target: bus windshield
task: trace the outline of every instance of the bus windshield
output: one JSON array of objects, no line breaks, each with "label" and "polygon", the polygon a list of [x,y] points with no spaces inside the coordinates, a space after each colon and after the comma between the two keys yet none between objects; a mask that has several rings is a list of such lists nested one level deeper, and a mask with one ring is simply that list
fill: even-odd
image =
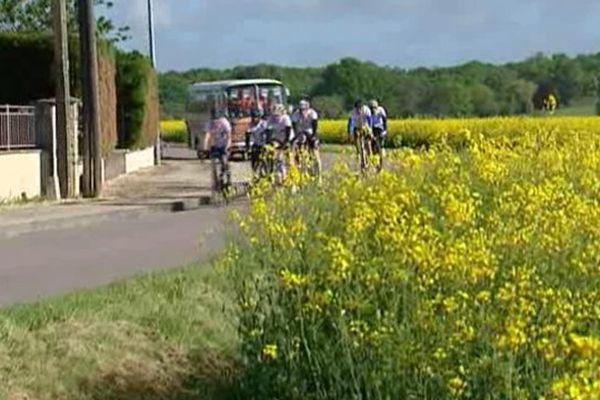
[{"label": "bus windshield", "polygon": [[250,113],[253,108],[261,108],[265,114],[269,114],[273,106],[277,104],[285,104],[285,88],[279,85],[249,85],[245,86],[237,86],[229,88],[227,92],[228,102],[228,110],[230,117],[237,118],[250,117]]}]

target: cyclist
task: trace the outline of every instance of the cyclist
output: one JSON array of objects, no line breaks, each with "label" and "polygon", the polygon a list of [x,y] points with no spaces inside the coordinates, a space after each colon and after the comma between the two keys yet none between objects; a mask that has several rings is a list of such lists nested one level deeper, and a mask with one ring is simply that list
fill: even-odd
[{"label": "cyclist", "polygon": [[221,173],[225,175],[226,179],[226,185],[231,184],[231,174],[228,161],[229,155],[229,150],[232,144],[232,127],[225,115],[225,112],[213,109],[211,112],[212,119],[207,125],[205,133],[204,148],[209,149],[210,158],[213,162],[213,189],[217,189],[218,173],[216,166],[216,160],[220,161],[221,165]]},{"label": "cyclist", "polygon": [[383,148],[385,143],[385,139],[387,135],[387,130],[388,126],[387,121],[387,112],[383,107],[379,105],[378,101],[374,99],[369,102],[369,107],[371,112],[372,118],[371,122],[373,134],[377,143],[378,149],[380,153],[380,163],[379,168],[383,167],[382,166]]},{"label": "cyclist", "polygon": [[251,115],[251,122],[246,133],[246,147],[249,151],[252,169],[255,173],[260,162],[260,158],[263,152],[264,147],[267,143],[267,137],[268,123],[263,118],[264,114],[261,108],[253,108],[250,113]]},{"label": "cyclist", "polygon": [[292,139],[293,133],[293,125],[290,117],[286,112],[285,106],[281,104],[275,104],[273,108],[272,112],[267,121],[268,142],[274,146],[275,150],[275,158],[277,167],[276,171],[280,176],[281,182],[286,174],[286,170],[284,160],[284,153]]},{"label": "cyclist", "polygon": [[362,135],[369,134],[371,133],[372,121],[372,117],[371,110],[364,104],[362,100],[357,100],[354,105],[354,107],[350,114],[348,122],[348,127],[347,131],[350,139],[356,145],[357,156],[360,160],[361,145],[360,140]]},{"label": "cyclist", "polygon": [[298,151],[302,145],[306,143],[309,149],[314,155],[317,169],[317,173],[320,177],[321,171],[321,164],[319,152],[318,123],[318,113],[311,107],[310,103],[306,98],[300,101],[298,109],[293,113],[292,118],[293,126],[295,134],[294,143],[294,150],[299,158]]}]

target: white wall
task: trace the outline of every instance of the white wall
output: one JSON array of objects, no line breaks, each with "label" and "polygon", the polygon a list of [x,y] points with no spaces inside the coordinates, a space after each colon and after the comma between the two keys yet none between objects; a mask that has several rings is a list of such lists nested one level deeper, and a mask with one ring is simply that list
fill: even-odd
[{"label": "white wall", "polygon": [[142,150],[129,152],[125,154],[125,173],[128,174],[137,171],[141,169],[150,167],[154,166],[154,147],[152,147]]},{"label": "white wall", "polygon": [[29,151],[0,152],[0,199],[5,200],[16,199],[21,197],[23,193],[29,198],[33,198],[41,196],[41,151],[37,150]]}]

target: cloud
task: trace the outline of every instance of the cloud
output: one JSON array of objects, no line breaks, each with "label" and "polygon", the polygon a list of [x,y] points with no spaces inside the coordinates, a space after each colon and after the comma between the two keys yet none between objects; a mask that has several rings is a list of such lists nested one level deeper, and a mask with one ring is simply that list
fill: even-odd
[{"label": "cloud", "polygon": [[[208,66],[222,67],[243,63],[269,62],[297,65],[321,65],[346,55],[404,67],[423,65],[448,65],[477,58],[485,61],[500,62],[528,56],[538,51],[582,52],[594,51],[600,43],[600,3],[596,0],[576,0],[578,5],[562,0],[286,0],[155,0],[159,66],[163,69]],[[113,15],[116,20],[132,27],[134,39],[128,46],[144,49],[147,42],[146,0],[118,0]]]}]

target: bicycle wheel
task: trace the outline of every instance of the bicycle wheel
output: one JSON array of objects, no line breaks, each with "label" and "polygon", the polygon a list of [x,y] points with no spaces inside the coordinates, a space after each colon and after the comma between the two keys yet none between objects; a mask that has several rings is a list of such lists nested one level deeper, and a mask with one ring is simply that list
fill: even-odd
[{"label": "bicycle wheel", "polygon": [[222,184],[220,175],[220,169],[218,164],[220,164],[217,158],[213,158],[211,162],[212,181],[211,203],[219,205],[221,199],[220,199],[222,191]]},{"label": "bicycle wheel", "polygon": [[309,161],[309,157],[306,145],[302,143],[302,145],[298,147],[296,156],[297,158],[297,166],[299,171],[304,174],[310,172],[309,168],[310,164]]},{"label": "bicycle wheel", "polygon": [[366,137],[368,136],[363,133],[361,133],[359,139],[359,156],[361,172],[363,173],[367,171],[368,169],[368,155],[367,144],[368,138]]},{"label": "bicycle wheel", "polygon": [[379,137],[375,136],[374,135],[371,141],[372,155],[377,158],[376,159],[377,164],[376,167],[376,171],[379,172],[382,170],[383,166],[383,153],[382,149],[381,140]]},{"label": "bicycle wheel", "polygon": [[321,165],[320,154],[319,152],[312,149],[309,153],[309,174],[313,177],[319,179],[321,178]]}]

